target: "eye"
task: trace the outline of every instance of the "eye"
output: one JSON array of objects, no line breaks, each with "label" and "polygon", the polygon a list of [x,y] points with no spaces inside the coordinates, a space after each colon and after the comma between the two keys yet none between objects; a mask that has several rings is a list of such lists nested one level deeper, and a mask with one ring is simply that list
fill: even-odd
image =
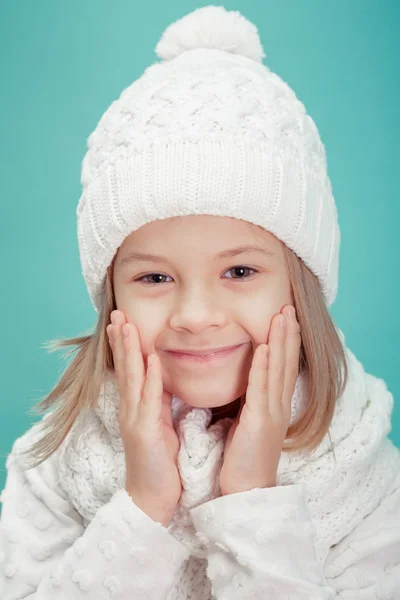
[{"label": "eye", "polygon": [[[151,273],[146,275],[145,275],[135,280],[136,281],[145,283],[146,285],[150,285],[154,286],[164,282],[157,280],[157,278],[160,279],[158,278],[169,277],[165,275],[160,273]],[[144,281],[148,278],[154,278],[154,280],[152,281]]]},{"label": "eye", "polygon": [[[137,278],[135,281],[144,283],[145,285],[156,286],[163,283],[169,283],[160,279],[170,277],[160,273],[150,273]],[[246,266],[236,266],[227,270],[225,273],[232,271],[237,275],[240,276],[228,277],[228,279],[235,279],[240,281],[242,280],[249,279],[252,275],[243,276],[243,272],[250,271],[257,273],[257,270]]]},{"label": "eye", "polygon": [[[243,273],[243,271],[252,271],[255,273],[259,272],[257,270],[246,266],[236,266],[229,269],[225,272],[233,271],[237,273]],[[248,279],[252,276],[240,276],[239,274],[239,277],[231,277],[231,279],[237,279],[241,280]],[[229,276],[228,279],[230,278]]]}]

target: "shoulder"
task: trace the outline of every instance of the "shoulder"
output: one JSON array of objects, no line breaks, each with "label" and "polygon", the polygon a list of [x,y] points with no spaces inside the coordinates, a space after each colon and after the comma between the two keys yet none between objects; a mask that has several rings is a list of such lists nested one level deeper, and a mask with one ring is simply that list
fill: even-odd
[{"label": "shoulder", "polygon": [[365,516],[359,524],[339,543],[331,548],[325,567],[325,575],[331,582],[336,591],[342,591],[348,588],[355,589],[362,580],[366,587],[377,592],[394,594],[399,582],[400,572],[397,558],[400,554],[400,461],[399,459],[397,474],[393,479],[392,483],[382,496],[381,500],[374,510]]},{"label": "shoulder", "polygon": [[17,484],[15,488],[19,493],[27,495],[28,493],[54,509],[64,511],[69,509],[70,505],[69,499],[60,482],[59,461],[59,453],[58,449],[42,462],[38,465],[32,467],[32,456],[29,452],[33,444],[40,439],[43,434],[42,428],[50,413],[32,425],[32,426],[14,441],[10,452],[6,459],[7,479],[8,481],[12,480]]}]

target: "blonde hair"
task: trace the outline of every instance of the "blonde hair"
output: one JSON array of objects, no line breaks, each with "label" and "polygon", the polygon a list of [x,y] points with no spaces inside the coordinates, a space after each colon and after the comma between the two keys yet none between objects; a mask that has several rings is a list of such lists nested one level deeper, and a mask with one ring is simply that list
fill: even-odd
[{"label": "blonde hair", "polygon": [[[342,395],[348,380],[348,373],[345,352],[337,331],[328,311],[318,279],[295,253],[282,244],[288,274],[292,290],[293,302],[301,330],[302,342],[300,356],[299,370],[308,374],[308,405],[302,416],[289,427],[283,452],[313,451],[327,434],[332,420],[337,399]],[[70,346],[75,346],[64,355],[76,354],[51,392],[29,411],[35,414],[42,414],[53,408],[42,425],[43,436],[25,452],[32,460],[28,468],[37,466],[53,454],[65,439],[78,417],[96,404],[105,373],[113,368],[113,358],[106,331],[112,311],[116,309],[113,287],[114,258],[105,277],[103,298],[95,331],[90,335],[48,342],[45,346],[53,351]]]}]

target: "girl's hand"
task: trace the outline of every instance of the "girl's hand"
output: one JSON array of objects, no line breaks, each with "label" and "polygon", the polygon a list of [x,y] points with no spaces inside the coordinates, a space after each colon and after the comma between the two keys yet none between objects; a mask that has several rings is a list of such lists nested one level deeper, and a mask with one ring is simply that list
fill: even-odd
[{"label": "girl's hand", "polygon": [[[230,494],[260,488],[276,486],[277,471],[282,448],[290,422],[291,412],[291,401],[298,373],[301,342],[300,327],[296,319],[294,307],[287,305],[273,318],[269,333],[268,346],[261,344],[256,348],[250,372],[245,400],[237,417],[229,430],[225,446],[224,461],[220,475],[220,482],[222,495]],[[280,327],[280,321],[286,314],[286,327]]]},{"label": "girl's hand", "polygon": [[177,458],[179,447],[179,440],[174,429],[171,411],[172,395],[163,389],[160,364],[158,356],[154,354],[154,364],[148,364],[146,373],[137,329],[133,324],[128,322],[123,312],[116,309],[111,315],[112,324],[106,326],[113,354],[115,371],[120,395],[119,422],[126,460],[126,489],[136,505],[153,519],[167,526],[171,520],[182,491],[181,481],[177,465]]}]

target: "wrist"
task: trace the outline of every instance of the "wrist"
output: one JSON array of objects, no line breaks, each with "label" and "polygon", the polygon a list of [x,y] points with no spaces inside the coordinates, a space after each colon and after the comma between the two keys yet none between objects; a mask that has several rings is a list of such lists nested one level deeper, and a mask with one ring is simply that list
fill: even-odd
[{"label": "wrist", "polygon": [[126,488],[126,490],[132,501],[138,508],[154,521],[162,524],[166,528],[168,527],[172,519],[175,509],[168,509],[160,507],[147,500],[139,498],[135,493]]}]

